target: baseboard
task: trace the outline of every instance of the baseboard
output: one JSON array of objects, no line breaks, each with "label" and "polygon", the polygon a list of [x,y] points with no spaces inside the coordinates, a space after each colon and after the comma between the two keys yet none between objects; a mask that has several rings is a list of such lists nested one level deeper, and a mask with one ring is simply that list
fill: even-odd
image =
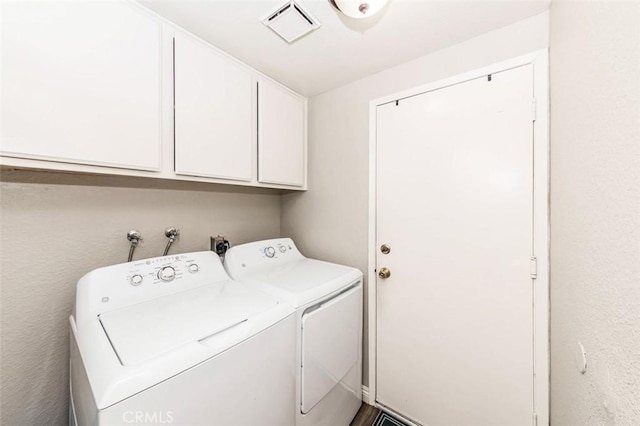
[{"label": "baseboard", "polygon": [[362,386],[362,398],[363,402],[369,405],[374,405],[370,402],[369,395],[369,390],[367,386],[363,385]]}]

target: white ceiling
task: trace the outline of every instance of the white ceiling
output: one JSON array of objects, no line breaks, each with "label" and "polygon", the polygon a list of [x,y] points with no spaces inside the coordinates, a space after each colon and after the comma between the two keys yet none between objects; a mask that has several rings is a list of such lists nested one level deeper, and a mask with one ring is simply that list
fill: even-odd
[{"label": "white ceiling", "polygon": [[259,21],[285,0],[142,0],[142,4],[294,90],[309,97],[366,76],[537,14],[549,8],[549,0],[460,1],[394,0],[379,14],[364,20],[350,19],[336,11],[327,0],[297,0],[322,23],[320,28],[289,45]]}]

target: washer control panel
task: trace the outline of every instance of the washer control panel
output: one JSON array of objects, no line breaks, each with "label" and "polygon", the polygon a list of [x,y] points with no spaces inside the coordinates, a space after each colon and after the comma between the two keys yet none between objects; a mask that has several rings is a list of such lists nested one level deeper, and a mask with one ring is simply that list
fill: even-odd
[{"label": "washer control panel", "polygon": [[209,285],[230,280],[229,276],[224,269],[218,256],[210,251],[198,252],[164,256],[109,266],[92,271],[87,274],[78,282],[76,298],[76,314],[95,318],[99,313],[138,303],[205,285]]},{"label": "washer control panel", "polygon": [[198,260],[189,255],[182,254],[180,255],[173,255],[150,259],[131,263],[131,268],[128,272],[126,278],[131,285],[136,287],[145,284],[156,284],[178,282],[188,276],[196,275],[200,270]]}]

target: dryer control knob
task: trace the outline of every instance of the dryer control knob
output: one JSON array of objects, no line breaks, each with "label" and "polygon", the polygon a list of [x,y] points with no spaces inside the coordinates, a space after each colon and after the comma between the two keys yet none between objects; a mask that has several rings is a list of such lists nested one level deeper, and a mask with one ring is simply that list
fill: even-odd
[{"label": "dryer control knob", "polygon": [[190,264],[188,267],[188,271],[191,273],[195,273],[199,271],[199,267],[198,264],[197,264],[193,263],[195,264]]},{"label": "dryer control knob", "polygon": [[281,253],[285,253],[287,249],[285,246],[279,246],[279,250]]},{"label": "dryer control knob", "polygon": [[267,257],[272,258],[274,257],[276,252],[274,248],[275,247],[270,246],[266,248],[265,247],[264,252]]},{"label": "dryer control knob", "polygon": [[167,266],[162,268],[158,271],[158,278],[163,281],[167,282],[172,281],[175,277],[175,270],[172,266]]}]

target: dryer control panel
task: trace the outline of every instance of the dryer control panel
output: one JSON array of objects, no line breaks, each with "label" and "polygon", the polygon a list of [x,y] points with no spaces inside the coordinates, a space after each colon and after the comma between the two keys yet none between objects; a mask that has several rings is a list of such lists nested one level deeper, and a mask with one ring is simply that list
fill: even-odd
[{"label": "dryer control panel", "polygon": [[263,241],[262,244],[258,244],[258,252],[268,258],[276,258],[286,256],[288,251],[290,253],[298,250],[292,242],[288,242],[283,240],[270,240],[268,241]]},{"label": "dryer control panel", "polygon": [[171,255],[141,260],[100,268],[90,272],[80,279],[77,286],[76,305],[76,322],[80,323],[84,317],[91,319],[104,312],[144,302],[149,300],[199,287],[205,285],[228,281],[230,278],[224,269],[218,256],[212,251]]},{"label": "dryer control panel", "polygon": [[225,255],[225,267],[233,279],[240,280],[247,275],[265,268],[273,268],[306,258],[300,252],[290,238],[280,238],[278,239],[265,240],[239,245],[231,248]]}]

